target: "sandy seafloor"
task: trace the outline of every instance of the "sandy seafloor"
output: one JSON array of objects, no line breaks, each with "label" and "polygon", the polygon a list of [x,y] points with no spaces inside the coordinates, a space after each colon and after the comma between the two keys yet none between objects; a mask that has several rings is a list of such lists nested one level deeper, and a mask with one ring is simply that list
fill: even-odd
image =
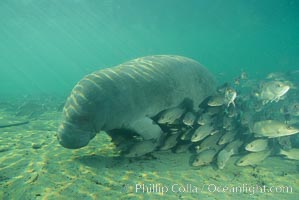
[{"label": "sandy seafloor", "polygon": [[[238,157],[233,157],[224,169],[220,170],[213,165],[195,169],[189,166],[190,153],[173,154],[169,151],[163,152],[155,152],[152,157],[134,159],[122,158],[118,156],[110,139],[105,133],[98,134],[86,147],[76,150],[65,149],[58,144],[56,137],[56,130],[60,120],[60,113],[56,111],[45,112],[35,120],[26,125],[16,127],[0,128],[0,200],[20,199],[24,200],[31,199],[122,199],[267,199],[298,199],[299,191],[299,161],[286,160],[280,157],[271,157],[256,167],[238,167],[233,164]],[[253,192],[248,188],[256,185],[269,187],[274,186],[279,191],[267,192]],[[10,113],[0,110],[0,122],[13,122],[17,118]],[[241,187],[242,191],[216,191],[214,186],[221,187],[227,186],[230,190],[234,187]],[[149,187],[156,187],[148,192],[139,189],[136,193],[136,187],[143,185]],[[282,186],[290,186],[289,191],[282,191]],[[162,188],[168,188],[167,192],[162,193]],[[182,191],[178,192],[180,186]],[[17,120],[22,121],[22,117]]]}]

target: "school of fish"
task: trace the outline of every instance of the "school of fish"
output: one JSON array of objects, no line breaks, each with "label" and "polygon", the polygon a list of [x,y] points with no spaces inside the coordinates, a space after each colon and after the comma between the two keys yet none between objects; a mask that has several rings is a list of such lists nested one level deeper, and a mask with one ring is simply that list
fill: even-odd
[{"label": "school of fish", "polygon": [[[271,73],[265,79],[259,80],[253,80],[249,79],[246,73],[242,72],[235,80],[230,83],[226,83],[218,87],[216,94],[208,98],[197,108],[187,108],[180,106],[161,111],[158,115],[153,118],[154,122],[160,126],[164,133],[163,138],[160,144],[154,151],[165,151],[169,150],[175,153],[191,151],[190,164],[192,167],[197,168],[212,164],[218,166],[219,169],[223,169],[229,161],[232,156],[239,156],[235,164],[237,166],[256,166],[262,162],[270,156],[279,156],[286,159],[299,160],[299,94],[297,88],[299,84],[297,78],[299,73]],[[132,155],[142,155],[146,148],[153,148],[146,141],[143,146],[140,142],[137,147],[133,145],[120,150],[124,156],[131,157],[137,157]]]}]

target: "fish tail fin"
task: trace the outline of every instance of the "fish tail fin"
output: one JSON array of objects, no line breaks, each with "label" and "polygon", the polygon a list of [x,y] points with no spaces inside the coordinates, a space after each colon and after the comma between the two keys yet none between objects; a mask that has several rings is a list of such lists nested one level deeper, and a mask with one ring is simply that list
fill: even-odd
[{"label": "fish tail fin", "polygon": [[280,148],[279,153],[281,155],[286,155],[287,151],[282,149],[283,148]]}]

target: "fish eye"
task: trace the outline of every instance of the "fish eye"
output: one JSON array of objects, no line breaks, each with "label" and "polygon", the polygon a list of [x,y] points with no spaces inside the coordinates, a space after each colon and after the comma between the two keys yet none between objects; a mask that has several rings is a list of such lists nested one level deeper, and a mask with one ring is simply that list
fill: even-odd
[{"label": "fish eye", "polygon": [[243,160],[242,160],[238,163],[243,163],[245,161]]},{"label": "fish eye", "polygon": [[197,158],[194,160],[197,162],[200,160]]}]

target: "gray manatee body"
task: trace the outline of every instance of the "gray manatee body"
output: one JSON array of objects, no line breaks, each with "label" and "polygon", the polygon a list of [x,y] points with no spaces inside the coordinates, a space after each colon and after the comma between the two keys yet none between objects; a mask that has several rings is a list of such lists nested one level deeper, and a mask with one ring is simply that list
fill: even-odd
[{"label": "gray manatee body", "polygon": [[159,139],[162,134],[160,127],[152,121],[151,117],[157,115],[160,111],[177,106],[187,99],[192,101],[195,108],[207,97],[213,94],[215,87],[215,82],[213,77],[204,67],[194,60],[185,57],[170,55],[157,55],[138,58],[124,63],[115,67],[98,70],[86,76],[76,84],[67,100],[63,110],[63,120],[58,129],[58,140],[62,146],[73,149],[82,147],[87,145],[90,140],[100,131],[112,132],[117,129],[130,130],[135,132],[147,140]]}]

